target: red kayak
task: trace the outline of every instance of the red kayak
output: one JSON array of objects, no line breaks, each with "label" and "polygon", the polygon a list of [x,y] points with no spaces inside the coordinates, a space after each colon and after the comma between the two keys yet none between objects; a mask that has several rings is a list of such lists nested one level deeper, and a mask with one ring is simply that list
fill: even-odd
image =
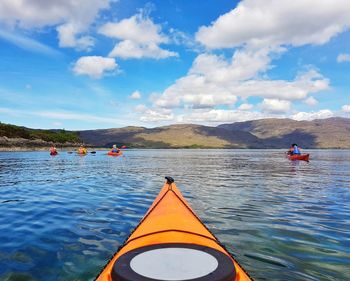
[{"label": "red kayak", "polygon": [[110,156],[121,156],[123,154],[122,151],[116,152],[109,151],[108,154]]},{"label": "red kayak", "polygon": [[57,151],[53,151],[49,153],[51,154],[49,155],[54,156],[58,154],[58,152]]},{"label": "red kayak", "polygon": [[288,155],[288,158],[291,160],[296,160],[309,161],[309,154],[295,154],[293,155]]}]

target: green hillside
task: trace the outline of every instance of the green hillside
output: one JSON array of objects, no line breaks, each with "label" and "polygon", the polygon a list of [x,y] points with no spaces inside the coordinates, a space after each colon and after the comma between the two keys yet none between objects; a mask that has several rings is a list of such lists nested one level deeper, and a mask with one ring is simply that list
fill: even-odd
[{"label": "green hillside", "polygon": [[76,143],[80,142],[80,138],[78,132],[73,132],[62,130],[45,130],[31,129],[23,127],[2,123],[0,121],[0,137],[15,138],[20,138],[27,139],[31,140],[38,139],[49,142],[60,143],[64,143],[68,142],[72,143]]}]

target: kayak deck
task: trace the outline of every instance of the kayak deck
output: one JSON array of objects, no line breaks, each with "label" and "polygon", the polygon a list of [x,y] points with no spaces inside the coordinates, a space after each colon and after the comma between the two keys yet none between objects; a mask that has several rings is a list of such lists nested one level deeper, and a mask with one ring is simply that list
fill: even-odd
[{"label": "kayak deck", "polygon": [[309,154],[295,154],[293,155],[288,155],[288,158],[291,160],[298,160],[309,161]]},{"label": "kayak deck", "polygon": [[218,240],[201,221],[193,211],[180,192],[171,178],[167,178],[167,181],[151,206],[139,224],[124,243],[95,280],[100,281],[113,281],[128,280],[132,281],[163,280],[230,281],[241,281],[252,280],[249,276]]},{"label": "kayak deck", "polygon": [[121,156],[123,154],[122,151],[116,152],[109,151],[107,154],[110,156]]}]

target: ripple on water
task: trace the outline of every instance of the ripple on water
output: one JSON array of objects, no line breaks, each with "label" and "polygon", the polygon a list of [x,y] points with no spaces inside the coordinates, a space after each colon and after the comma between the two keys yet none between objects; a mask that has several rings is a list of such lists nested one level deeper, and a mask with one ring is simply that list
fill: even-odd
[{"label": "ripple on water", "polygon": [[99,151],[95,156],[79,157],[73,154],[62,153],[56,157],[49,157],[46,152],[20,153],[0,153],[0,280],[34,280],[38,281],[65,280],[92,280],[137,224],[153,201],[161,186],[165,175],[173,176],[183,193],[199,216],[237,258],[249,273],[258,280],[347,280],[350,275],[350,161],[350,151],[311,151],[310,163],[288,161],[281,150],[132,150],[126,152],[124,157],[112,158]]}]

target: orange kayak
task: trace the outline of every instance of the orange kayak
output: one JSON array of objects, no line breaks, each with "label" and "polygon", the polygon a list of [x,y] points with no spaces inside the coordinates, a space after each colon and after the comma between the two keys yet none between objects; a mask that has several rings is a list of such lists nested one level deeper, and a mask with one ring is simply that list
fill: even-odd
[{"label": "orange kayak", "polygon": [[309,161],[309,154],[303,154],[297,155],[299,154],[296,154],[292,155],[288,155],[288,158],[291,160],[298,160]]},{"label": "orange kayak", "polygon": [[122,151],[116,152],[109,151],[107,154],[110,156],[121,156],[123,154]]},{"label": "orange kayak", "polygon": [[124,243],[114,255],[95,280],[100,281],[149,281],[156,280],[221,281],[245,281],[252,280],[249,276],[233,257],[201,221],[188,204],[175,184],[172,178],[166,177],[167,181],[143,218]]}]

